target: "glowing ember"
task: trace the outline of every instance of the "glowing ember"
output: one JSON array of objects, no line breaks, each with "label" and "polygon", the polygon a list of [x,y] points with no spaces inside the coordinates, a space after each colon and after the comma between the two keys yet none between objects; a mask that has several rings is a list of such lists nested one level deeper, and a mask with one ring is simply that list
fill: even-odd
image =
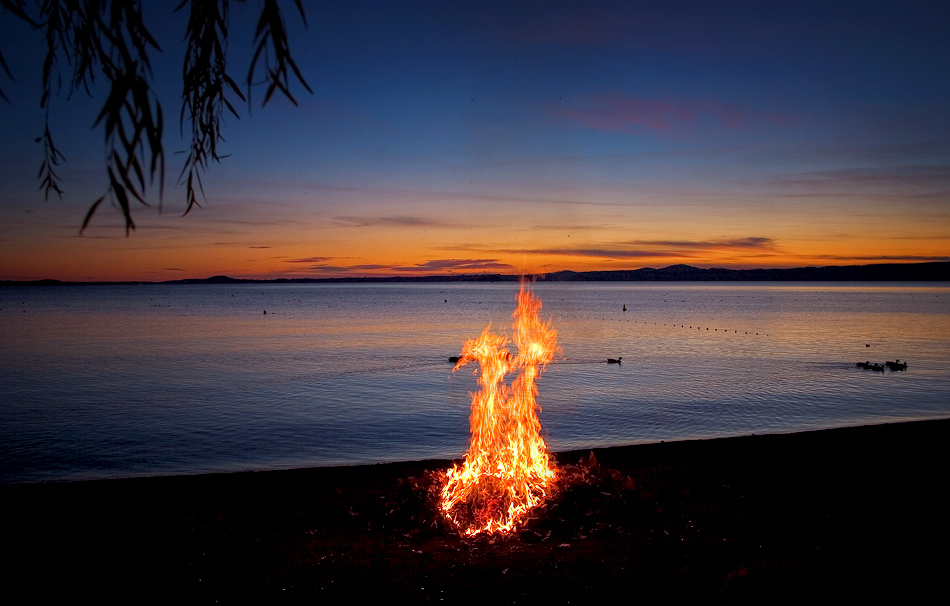
[{"label": "glowing ember", "polygon": [[[489,324],[479,338],[465,342],[456,370],[468,362],[478,361],[481,371],[478,381],[482,391],[472,394],[471,443],[462,466],[448,470],[441,492],[440,509],[447,519],[468,536],[484,532],[509,532],[522,520],[530,509],[544,502],[551,492],[556,474],[547,455],[537,415],[535,380],[557,351],[556,334],[549,321],[545,324],[538,318],[542,302],[522,286],[518,299],[518,306],[513,315],[518,353],[513,357],[506,347],[508,339],[491,333]],[[521,374],[508,387],[504,382],[505,375],[520,370]]]}]

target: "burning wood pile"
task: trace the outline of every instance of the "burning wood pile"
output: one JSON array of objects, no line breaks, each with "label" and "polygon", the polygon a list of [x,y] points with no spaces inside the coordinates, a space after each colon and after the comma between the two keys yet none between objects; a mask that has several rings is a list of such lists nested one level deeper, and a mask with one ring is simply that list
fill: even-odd
[{"label": "burning wood pile", "polygon": [[[582,540],[593,534],[629,534],[635,521],[644,510],[652,510],[653,493],[645,502],[639,483],[632,475],[600,464],[592,452],[587,456],[582,456],[576,464],[560,463],[556,468],[557,477],[548,490],[549,497],[542,503],[525,512],[509,530],[499,530],[494,532],[523,543],[542,543],[550,541],[557,546],[565,547],[564,541]],[[407,502],[417,500],[418,490],[428,491],[428,500],[438,511],[425,507],[428,512],[418,517],[425,520],[426,529],[413,527],[406,536],[412,536],[445,527],[459,533],[463,538],[486,539],[493,544],[495,534],[485,531],[471,532],[441,510],[441,494],[445,485],[446,473],[432,471],[419,478],[410,478],[407,483],[415,486],[415,494],[404,497]],[[467,515],[474,517],[469,509]]]}]

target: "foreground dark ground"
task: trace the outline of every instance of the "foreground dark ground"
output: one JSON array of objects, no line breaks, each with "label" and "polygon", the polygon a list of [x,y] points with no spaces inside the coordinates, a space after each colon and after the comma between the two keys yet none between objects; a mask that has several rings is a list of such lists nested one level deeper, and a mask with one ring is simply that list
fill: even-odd
[{"label": "foreground dark ground", "polygon": [[449,466],[444,460],[374,466],[10,486],[0,487],[5,566],[2,577],[7,596],[78,598],[86,595],[104,601],[275,602],[337,603],[361,598],[410,599],[414,602],[577,603],[654,600],[712,603],[793,603],[870,598],[909,601],[942,587],[949,562],[945,490],[950,419],[802,433],[646,445],[598,450],[557,454],[564,479],[561,494],[514,536],[462,539],[440,523],[428,494],[435,473]]}]

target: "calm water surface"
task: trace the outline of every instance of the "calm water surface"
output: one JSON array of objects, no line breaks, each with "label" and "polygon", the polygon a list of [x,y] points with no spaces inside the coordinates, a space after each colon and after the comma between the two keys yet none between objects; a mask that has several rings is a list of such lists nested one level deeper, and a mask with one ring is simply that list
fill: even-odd
[{"label": "calm water surface", "polygon": [[[509,334],[517,287],[513,284],[435,284],[427,285],[187,285],[0,287],[0,483],[366,463],[461,456],[468,445],[469,392],[477,388],[471,366],[454,373],[447,359],[491,322],[495,331]],[[950,417],[950,286],[904,284],[538,283],[534,287],[557,331],[562,352],[539,381],[543,435],[553,450]],[[899,359],[910,361],[907,372],[873,372],[856,368],[855,362]],[[605,358],[623,356],[623,366],[605,364]]]}]

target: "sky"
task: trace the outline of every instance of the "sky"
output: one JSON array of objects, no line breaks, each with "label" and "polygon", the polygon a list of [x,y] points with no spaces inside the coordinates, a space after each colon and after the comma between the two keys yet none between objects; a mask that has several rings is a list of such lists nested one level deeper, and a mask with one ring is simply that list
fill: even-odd
[{"label": "sky", "polygon": [[[231,155],[203,175],[206,200],[185,216],[185,190],[177,181],[186,147],[179,130],[185,16],[171,13],[175,2],[144,1],[146,21],[163,50],[153,56],[156,89],[166,117],[164,141],[168,164],[164,195],[149,189],[149,206],[132,207],[137,228],[127,237],[119,211],[103,204],[80,235],[88,207],[107,190],[104,132],[93,125],[108,90],[99,79],[90,96],[65,89],[51,101],[51,131],[66,159],[59,169],[65,194],[45,200],[38,179],[44,118],[40,105],[43,36],[0,9],[0,49],[15,79],[0,72],[0,133],[0,280],[154,281],[222,275],[255,278],[555,272],[663,267],[683,263],[699,267],[757,268],[950,260],[950,4],[943,2],[809,1],[515,2],[420,2],[305,1],[306,27],[289,0],[282,3],[294,58],[313,93],[292,81],[297,106],[277,96],[261,108],[262,89],[225,121],[223,153]],[[232,3],[227,69],[238,83],[246,80],[259,2]]]}]

